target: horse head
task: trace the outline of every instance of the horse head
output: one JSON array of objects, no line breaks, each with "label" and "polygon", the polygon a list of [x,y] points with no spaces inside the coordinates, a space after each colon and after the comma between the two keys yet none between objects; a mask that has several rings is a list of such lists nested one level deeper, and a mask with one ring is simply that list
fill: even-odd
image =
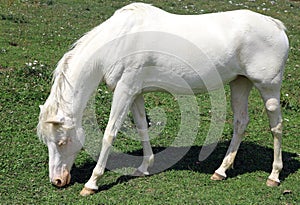
[{"label": "horse head", "polygon": [[45,106],[40,106],[41,110],[39,119],[38,130],[38,134],[43,142],[47,145],[49,154],[49,174],[50,182],[54,185],[58,187],[62,187],[70,183],[71,177],[70,172],[76,156],[81,149],[84,141],[84,137],[83,128],[75,126],[74,119],[67,116],[60,111],[55,114],[49,112],[49,109],[43,108]]}]

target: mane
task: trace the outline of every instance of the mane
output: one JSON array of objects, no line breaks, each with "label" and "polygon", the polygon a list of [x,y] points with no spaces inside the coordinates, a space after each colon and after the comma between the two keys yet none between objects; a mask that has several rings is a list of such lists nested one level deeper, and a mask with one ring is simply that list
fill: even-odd
[{"label": "mane", "polygon": [[[63,110],[68,112],[68,105],[72,103],[65,99],[63,95],[63,91],[67,86],[73,89],[73,87],[66,74],[70,69],[72,69],[69,65],[75,55],[80,52],[81,49],[91,40],[92,40],[95,35],[98,34],[100,25],[85,34],[72,45],[69,50],[59,61],[52,75],[52,85],[50,93],[44,105],[42,106],[39,118],[39,122],[37,128],[37,133],[40,140],[45,142],[45,137],[49,137],[49,131],[44,128],[43,123],[46,120],[56,115],[59,109],[59,108]],[[68,114],[72,118],[72,114],[70,111]]]},{"label": "mane", "polygon": [[68,79],[66,73],[72,68],[69,66],[75,55],[77,55],[84,46],[88,44],[94,37],[96,35],[101,31],[99,31],[101,24],[85,34],[72,45],[67,53],[65,53],[58,63],[56,68],[53,72],[51,93],[53,94],[52,99],[53,97],[52,101],[57,103],[53,103],[55,104],[59,104],[61,105],[65,103],[69,103],[64,99],[62,92],[63,88],[67,86],[73,87],[69,80]]}]

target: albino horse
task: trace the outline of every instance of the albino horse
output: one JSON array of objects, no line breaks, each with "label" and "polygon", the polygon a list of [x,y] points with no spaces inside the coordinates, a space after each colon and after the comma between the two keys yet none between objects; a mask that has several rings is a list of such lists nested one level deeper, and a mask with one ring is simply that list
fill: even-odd
[{"label": "albino horse", "polygon": [[[280,105],[280,91],[284,67],[288,53],[289,45],[284,26],[279,20],[246,10],[239,10],[212,14],[196,15],[179,15],[171,14],[150,5],[139,3],[134,3],[120,9],[109,19],[89,32],[75,43],[72,49],[64,55],[59,62],[54,74],[54,80],[50,95],[41,109],[38,126],[38,135],[48,147],[49,153],[49,176],[52,183],[60,188],[70,182],[70,171],[76,156],[84,144],[84,134],[81,122],[84,110],[90,97],[101,81],[105,83],[114,92],[109,120],[105,131],[100,155],[91,177],[82,190],[81,195],[93,194],[98,189],[97,181],[103,175],[111,146],[130,108],[138,131],[141,138],[144,152],[144,159],[137,171],[141,174],[148,174],[147,168],[153,163],[154,157],[149,140],[144,103],[142,93],[152,91],[160,91],[163,84],[179,94],[191,94],[176,78],[181,77],[194,93],[198,93],[220,88],[226,83],[230,83],[232,108],[234,115],[234,131],[230,146],[221,165],[215,172],[211,178],[216,181],[226,178],[226,170],[232,166],[248,122],[248,99],[249,93],[253,86],[259,90],[268,114],[271,131],[274,138],[274,159],[272,171],[267,181],[268,186],[279,186],[279,174],[283,166],[281,153],[282,121]],[[178,66],[162,51],[160,45],[164,45],[174,52],[170,56],[176,55],[183,59],[187,64],[199,65],[198,67]],[[171,40],[167,36],[182,39],[201,50],[202,56],[194,55],[184,43]],[[214,81],[215,70],[219,74],[221,81]],[[157,52],[151,52],[155,47]]]}]

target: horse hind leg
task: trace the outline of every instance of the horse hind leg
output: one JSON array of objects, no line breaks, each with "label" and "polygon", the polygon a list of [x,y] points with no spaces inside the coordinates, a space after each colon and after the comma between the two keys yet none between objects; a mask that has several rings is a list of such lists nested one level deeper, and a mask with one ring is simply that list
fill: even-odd
[{"label": "horse hind leg", "polygon": [[232,167],[239,147],[243,137],[244,133],[249,121],[248,112],[248,97],[251,90],[253,86],[252,82],[243,76],[239,76],[239,77],[230,83],[231,93],[231,104],[234,116],[234,129],[233,136],[225,157],[220,167],[214,173],[211,178],[213,180],[221,180],[226,178],[226,170]]},{"label": "horse hind leg", "polygon": [[274,140],[274,156],[271,175],[270,174],[266,183],[269,186],[277,186],[280,184],[279,175],[283,167],[282,156],[281,144],[282,142],[282,120],[280,102],[280,83],[276,84],[268,85],[255,85],[258,89],[263,99],[269,120],[270,127]]}]

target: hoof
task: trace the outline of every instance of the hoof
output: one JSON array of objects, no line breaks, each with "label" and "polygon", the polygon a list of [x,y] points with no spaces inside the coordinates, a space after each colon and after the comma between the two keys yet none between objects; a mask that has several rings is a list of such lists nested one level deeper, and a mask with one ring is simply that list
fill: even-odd
[{"label": "hoof", "polygon": [[136,169],[136,171],[131,175],[133,176],[138,177],[142,177],[148,175],[149,175],[149,174],[141,172],[140,170]]},{"label": "hoof", "polygon": [[211,180],[220,181],[221,180],[225,180],[223,179],[227,178],[215,172],[211,177]]},{"label": "hoof", "polygon": [[280,182],[272,180],[273,179],[267,179],[266,185],[270,187],[276,187],[280,185]]},{"label": "hoof", "polygon": [[88,196],[96,193],[97,190],[95,190],[84,187],[80,193],[81,196]]}]

